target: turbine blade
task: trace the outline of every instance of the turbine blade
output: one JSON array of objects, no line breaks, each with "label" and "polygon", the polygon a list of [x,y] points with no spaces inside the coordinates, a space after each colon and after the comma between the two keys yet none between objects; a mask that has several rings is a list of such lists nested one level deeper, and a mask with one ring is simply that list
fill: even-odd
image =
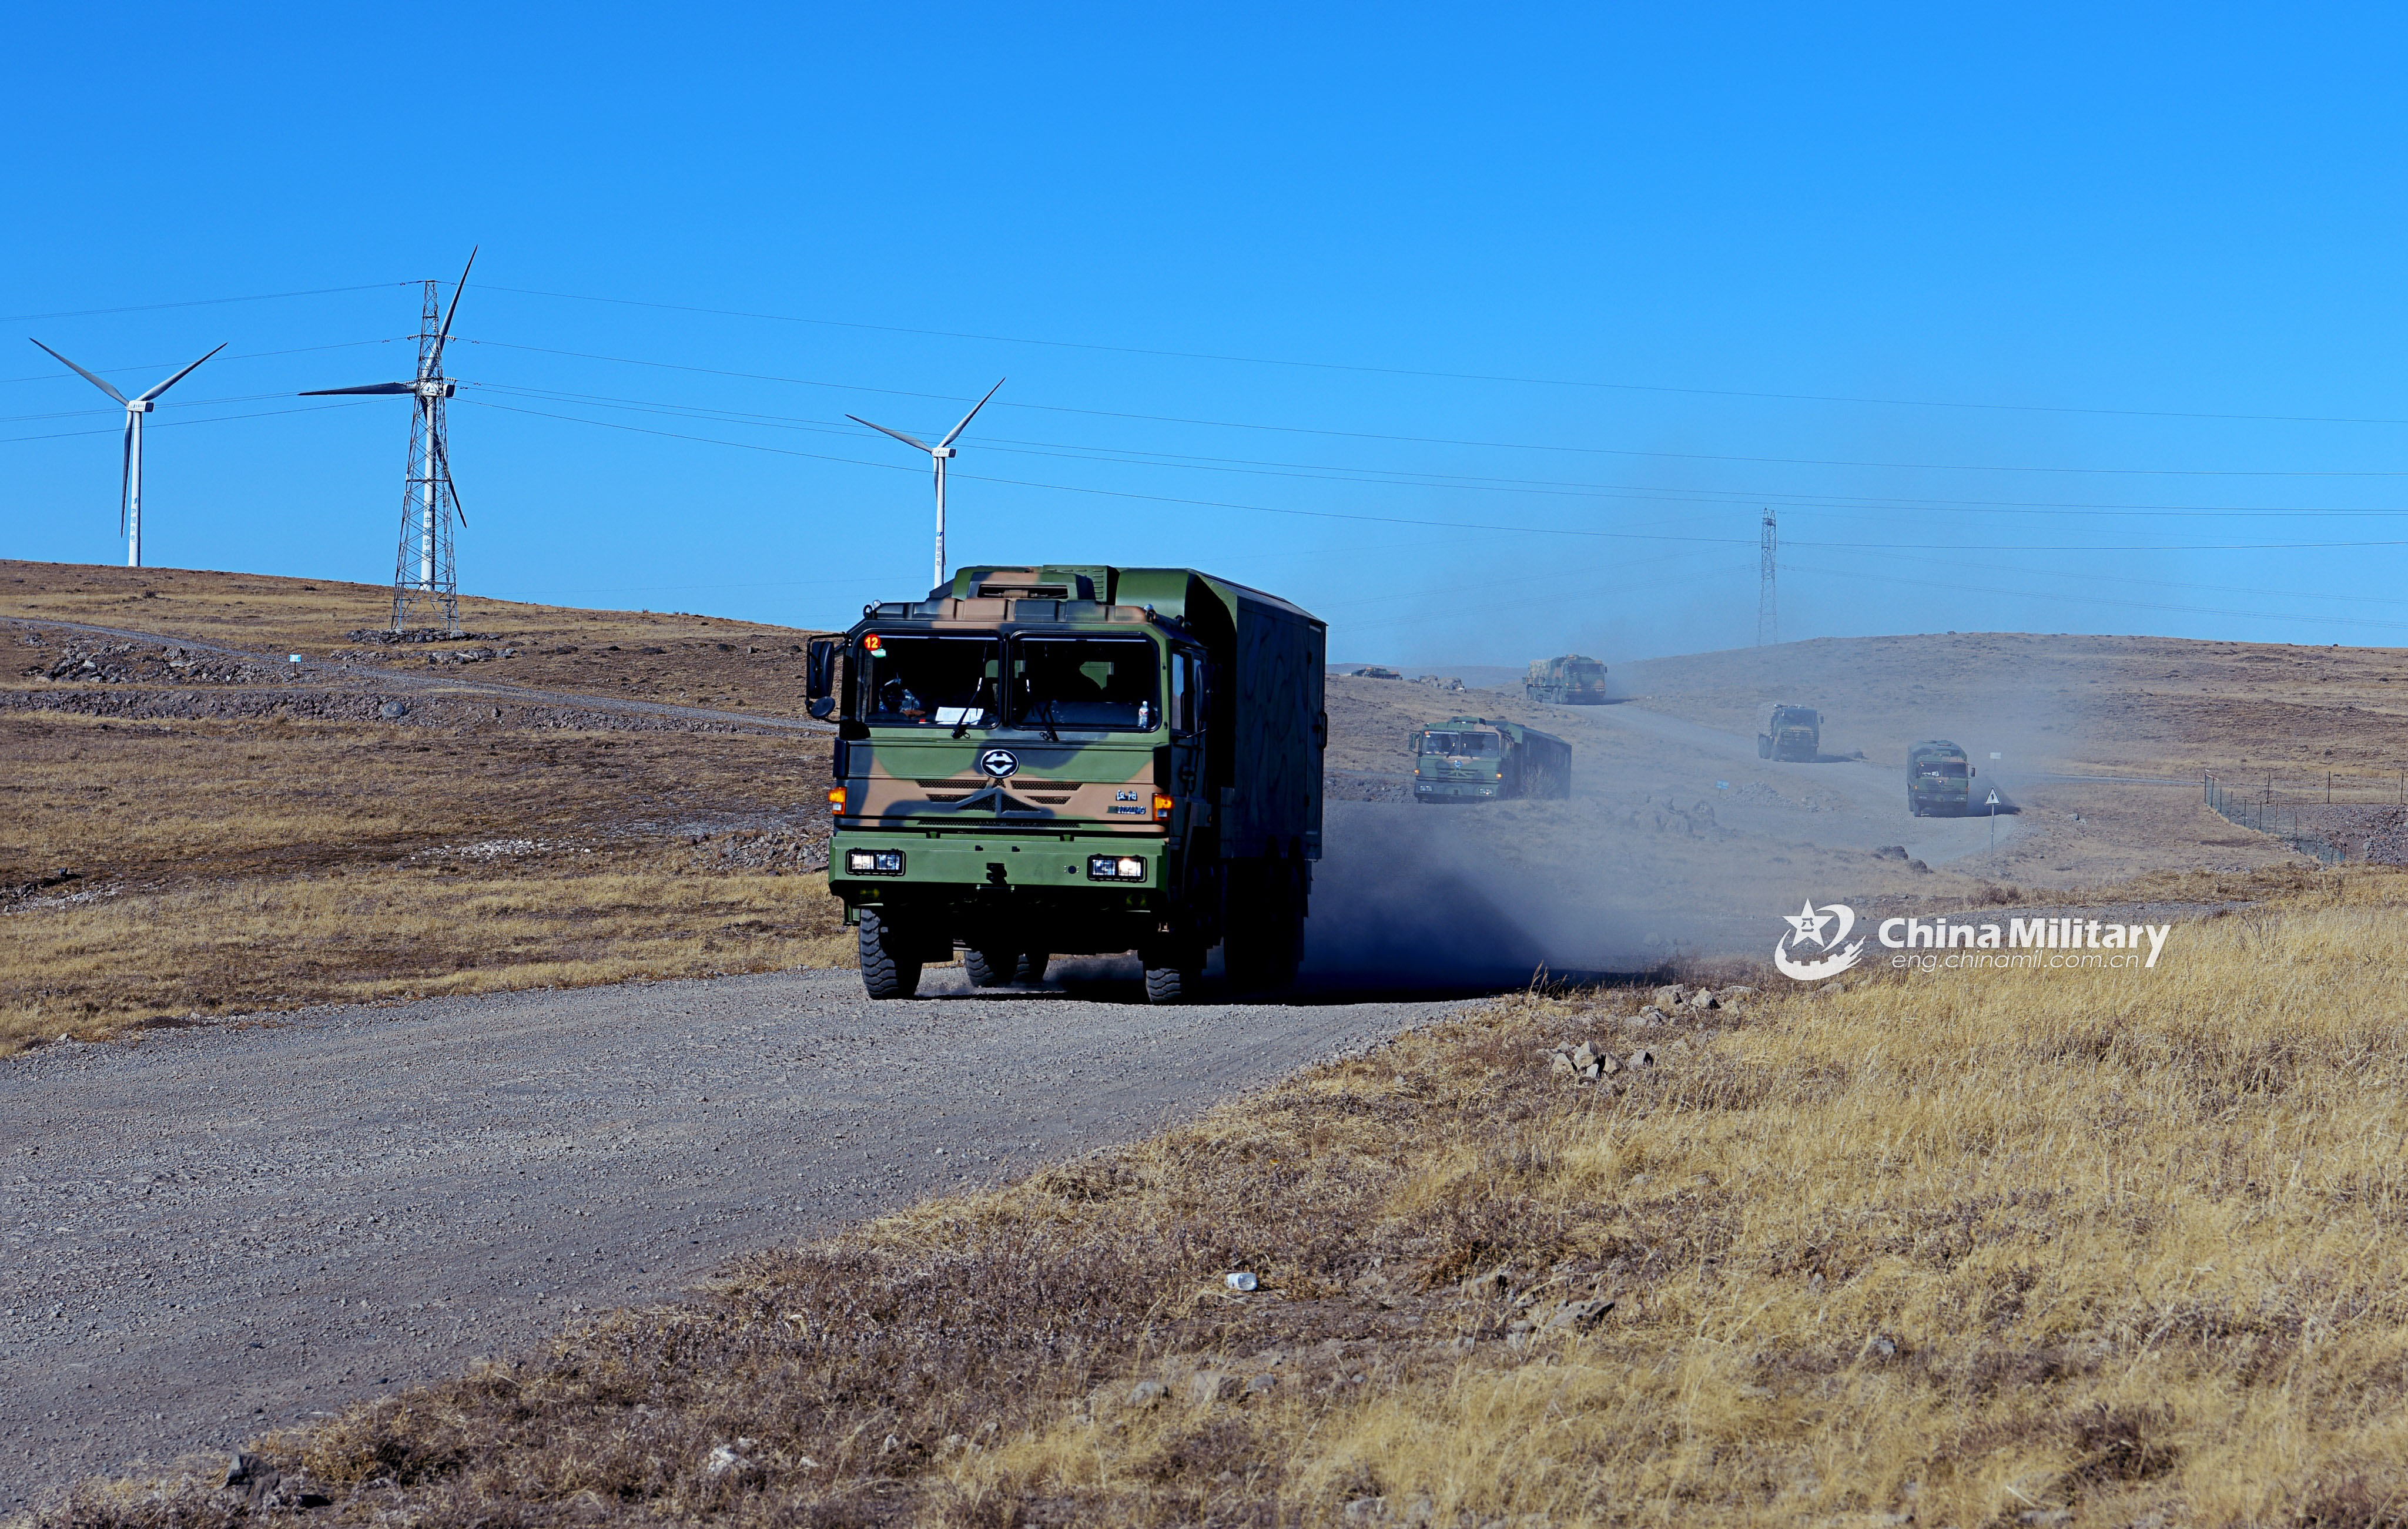
[{"label": "turbine blade", "polygon": [[121,404],[128,402],[124,394],[104,379],[74,363],[37,340],[28,337],[32,342],[93,383]]},{"label": "turbine blade", "polygon": [[472,250],[447,310],[435,343],[430,364],[431,368],[439,368],[442,351],[447,344],[452,325],[465,285],[480,247],[472,247]]},{"label": "turbine blade", "polygon": [[134,416],[129,412],[124,424],[121,488],[121,536],[127,535],[130,503],[130,484],[136,430]]},{"label": "turbine blade", "polygon": [[444,489],[450,497],[454,513],[458,515],[463,526],[466,524],[464,507],[460,504],[448,458],[448,450],[442,447],[439,436],[436,441],[435,456],[441,471]]},{"label": "turbine blade", "polygon": [[983,406],[1003,384],[1004,379],[999,379],[997,383],[982,396],[942,440],[939,446],[950,447]]},{"label": "turbine blade", "polygon": [[931,448],[910,436],[848,413],[846,417],[887,435],[924,451],[931,451]]},{"label": "turbine blade", "polygon": [[296,394],[302,396],[337,395],[341,394],[386,395],[409,394],[416,391],[415,384],[408,382],[390,382],[326,390],[311,390]]},{"label": "turbine blade", "polygon": [[206,361],[225,348],[225,342],[142,394],[137,401],[149,401],[158,397]]}]

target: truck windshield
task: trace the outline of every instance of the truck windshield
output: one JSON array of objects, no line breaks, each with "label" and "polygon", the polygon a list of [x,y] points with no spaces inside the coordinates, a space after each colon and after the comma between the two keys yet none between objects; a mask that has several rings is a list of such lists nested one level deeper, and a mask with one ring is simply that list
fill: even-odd
[{"label": "truck windshield", "polygon": [[994,725],[1000,645],[995,638],[872,635],[862,638],[861,654],[865,674],[863,721],[876,726],[917,725],[985,727]]},{"label": "truck windshield", "polygon": [[1139,637],[1022,637],[1014,640],[1010,720],[1013,726],[1066,729],[1152,732],[1160,723],[1160,651],[1154,642]]},{"label": "truck windshield", "polygon": [[1498,734],[1485,732],[1431,731],[1424,735],[1420,752],[1425,754],[1494,756],[1499,752]]},{"label": "truck windshield", "polygon": [[1920,765],[1920,772],[1925,778],[1940,779],[1965,779],[1968,774],[1967,762],[1959,761],[1927,761]]}]

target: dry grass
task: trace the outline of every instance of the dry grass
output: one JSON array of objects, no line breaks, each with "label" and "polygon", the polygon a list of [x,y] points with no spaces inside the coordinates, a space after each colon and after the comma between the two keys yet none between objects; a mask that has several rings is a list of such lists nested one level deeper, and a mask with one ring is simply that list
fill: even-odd
[{"label": "dry grass", "polygon": [[[300,684],[265,665],[180,674],[150,644],[115,660],[121,678],[50,680],[47,672],[95,642],[50,626],[0,622],[10,662],[0,693],[0,1055],[63,1033],[92,1040],[149,1024],[324,1002],[851,964],[850,947],[822,875],[827,744],[822,736],[701,728],[648,715],[619,719],[511,675],[523,703],[410,692],[407,717],[381,721],[374,682]],[[374,591],[238,576],[1,564],[0,607],[271,650],[339,640],[342,622],[374,624]],[[560,684],[604,690],[598,666],[638,662],[646,698],[782,703],[785,662],[697,636],[638,642],[668,618],[518,607],[502,614],[610,643],[544,658]]]},{"label": "dry grass", "polygon": [[853,964],[853,942],[822,875],[676,874],[666,871],[531,872],[509,869],[367,866],[297,877],[247,879],[12,916],[0,952],[0,1052],[58,1035],[104,1036],[126,1026],[310,1003],[427,996]]},{"label": "dry grass", "polygon": [[[1635,994],[1543,994],[1489,1005],[1367,1057],[1325,1067],[1165,1136],[991,1193],[932,1204],[820,1245],[753,1257],[692,1305],[602,1317],[539,1354],[356,1409],[263,1445],[326,1520],[437,1524],[697,1521],[771,1523],[1796,1522],[2400,1524],[2408,1515],[2408,1060],[2390,947],[2408,878],[2372,870],[2319,876],[2270,908],[2179,928],[2157,970],[1873,979],[1832,999],[1783,992],[1663,1030],[1626,1027]],[[244,1517],[240,1501],[191,1479],[88,1487],[39,1524],[204,1524]],[[1549,1072],[1545,1049],[1578,1036],[1654,1049],[1659,1063],[1598,1088]],[[1262,1293],[1232,1295],[1222,1274],[1258,1271]],[[1152,1406],[1131,1399],[1144,1379],[1169,1385]]]}]

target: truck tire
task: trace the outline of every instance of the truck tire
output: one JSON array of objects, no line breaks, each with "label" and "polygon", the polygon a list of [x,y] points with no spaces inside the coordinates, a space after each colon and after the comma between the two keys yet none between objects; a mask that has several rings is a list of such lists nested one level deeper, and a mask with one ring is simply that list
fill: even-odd
[{"label": "truck tire", "polygon": [[858,947],[863,981],[867,996],[874,1000],[910,997],[914,995],[922,975],[923,960],[905,930],[893,926],[878,909],[865,908],[861,911],[858,931]]},{"label": "truck tire", "polygon": [[966,973],[974,987],[986,988],[1009,985],[1015,979],[1020,958],[1016,952],[1007,949],[985,950],[973,948],[964,950],[963,962]]},{"label": "truck tire", "polygon": [[1202,952],[1190,947],[1168,947],[1142,951],[1146,993],[1149,1004],[1170,1005],[1193,1001],[1199,992],[1203,965]]},{"label": "truck tire", "polygon": [[1041,983],[1050,960],[1049,953],[1041,951],[1028,952],[1007,948],[965,950],[963,959],[966,972],[974,986],[987,988],[1022,984],[1033,986]]}]

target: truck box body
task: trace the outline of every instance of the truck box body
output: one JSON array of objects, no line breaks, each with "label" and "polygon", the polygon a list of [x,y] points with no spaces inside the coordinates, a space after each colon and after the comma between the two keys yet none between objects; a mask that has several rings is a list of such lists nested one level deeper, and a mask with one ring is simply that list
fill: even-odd
[{"label": "truck box body", "polygon": [[1572,705],[1602,705],[1608,701],[1607,667],[1602,662],[1580,655],[1573,654],[1532,662],[1526,676],[1526,698],[1536,703]]},{"label": "truck box body", "polygon": [[1520,798],[1559,799],[1570,795],[1571,746],[1564,740],[1515,722],[1459,716],[1445,723],[1422,729],[1413,736],[1414,799],[1426,805]]},{"label": "truck box body", "polygon": [[1040,970],[1050,953],[1138,950],[1191,978],[1208,947],[1238,934],[1232,970],[1253,962],[1275,979],[1291,968],[1322,840],[1325,625],[1289,602],[1191,570],[1051,565],[962,570],[924,600],[874,605],[836,644],[827,671],[841,717],[837,765],[840,795],[828,876],[870,958],[872,941],[910,969],[966,947],[979,965]]}]

